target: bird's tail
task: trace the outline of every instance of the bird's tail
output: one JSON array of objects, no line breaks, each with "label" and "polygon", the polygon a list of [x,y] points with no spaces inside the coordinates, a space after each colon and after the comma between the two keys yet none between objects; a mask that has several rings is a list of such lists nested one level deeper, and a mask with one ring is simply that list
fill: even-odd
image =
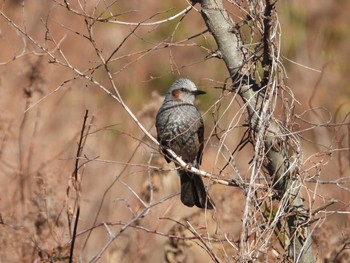
[{"label": "bird's tail", "polygon": [[201,176],[189,172],[185,170],[177,170],[180,176],[181,184],[181,200],[184,205],[191,207],[195,205],[200,208],[214,209],[214,203],[206,191]]}]

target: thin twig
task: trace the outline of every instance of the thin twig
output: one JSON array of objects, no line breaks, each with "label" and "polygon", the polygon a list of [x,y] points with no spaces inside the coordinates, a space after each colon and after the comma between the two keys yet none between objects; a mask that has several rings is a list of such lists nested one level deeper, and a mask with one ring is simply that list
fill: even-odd
[{"label": "thin twig", "polygon": [[[83,143],[85,135],[86,123],[88,116],[88,110],[86,110],[81,131],[77,150],[76,157],[75,168],[73,174],[74,186],[76,194],[76,212],[74,225],[73,232],[70,249],[69,259],[69,263],[73,263],[73,258],[74,248],[77,232],[78,223],[79,221],[80,211],[80,207],[81,185],[81,179],[78,174],[79,168],[79,157],[81,157],[83,149],[84,144]],[[69,189],[68,192],[69,194]]]}]

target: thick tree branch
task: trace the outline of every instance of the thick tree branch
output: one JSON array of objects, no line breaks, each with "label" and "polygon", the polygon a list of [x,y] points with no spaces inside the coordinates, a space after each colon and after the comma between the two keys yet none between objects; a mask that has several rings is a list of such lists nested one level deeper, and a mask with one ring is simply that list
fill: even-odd
[{"label": "thick tree branch", "polygon": [[[215,39],[218,46],[218,50],[225,63],[233,82],[239,88],[238,92],[243,100],[248,106],[248,111],[250,119],[249,126],[257,139],[259,135],[263,135],[263,145],[267,163],[266,167],[273,180],[273,188],[279,192],[278,200],[286,200],[285,209],[290,208],[292,216],[288,217],[289,232],[291,239],[291,244],[289,244],[289,257],[299,262],[314,262],[313,258],[310,235],[305,239],[300,233],[303,231],[309,233],[308,227],[301,227],[299,212],[304,209],[303,201],[299,192],[299,187],[293,186],[293,182],[290,175],[294,168],[290,163],[287,147],[286,136],[283,136],[283,131],[270,115],[268,101],[266,101],[266,97],[260,96],[259,90],[267,90],[267,86],[272,82],[271,77],[271,66],[272,62],[269,43],[271,23],[271,13],[275,5],[268,0],[265,9],[265,18],[264,53],[263,61],[264,67],[264,75],[262,83],[265,86],[259,86],[244,70],[243,52],[240,49],[241,41],[234,33],[234,25],[225,9],[221,0],[203,0],[198,2],[202,5],[201,12],[204,20],[209,30]],[[247,199],[251,196],[247,192]],[[255,147],[257,153],[257,147]]]}]

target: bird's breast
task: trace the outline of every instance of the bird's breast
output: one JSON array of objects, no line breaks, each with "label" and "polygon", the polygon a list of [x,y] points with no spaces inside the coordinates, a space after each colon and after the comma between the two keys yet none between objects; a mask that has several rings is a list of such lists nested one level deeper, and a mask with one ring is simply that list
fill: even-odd
[{"label": "bird's breast", "polygon": [[201,143],[198,136],[198,129],[203,127],[201,116],[197,109],[192,105],[185,105],[179,106],[165,108],[161,108],[157,116],[156,123],[159,141],[164,146],[169,147],[187,163],[193,163],[196,159],[199,149]]}]

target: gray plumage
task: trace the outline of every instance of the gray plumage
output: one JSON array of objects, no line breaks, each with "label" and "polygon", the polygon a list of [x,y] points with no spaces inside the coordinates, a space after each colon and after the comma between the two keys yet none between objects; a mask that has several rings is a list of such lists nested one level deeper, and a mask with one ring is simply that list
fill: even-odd
[{"label": "gray plumage", "polygon": [[[156,118],[156,124],[158,139],[167,162],[172,160],[167,154],[166,148],[170,148],[187,163],[198,168],[202,158],[204,131],[203,121],[201,115],[194,104],[196,96],[206,92],[198,90],[193,82],[187,79],[178,79],[170,87],[160,108]],[[206,191],[201,177],[185,170],[179,169],[178,172],[180,176],[181,184],[181,201],[187,206],[191,207],[195,205],[200,208],[205,208],[212,209],[214,205]]]}]

